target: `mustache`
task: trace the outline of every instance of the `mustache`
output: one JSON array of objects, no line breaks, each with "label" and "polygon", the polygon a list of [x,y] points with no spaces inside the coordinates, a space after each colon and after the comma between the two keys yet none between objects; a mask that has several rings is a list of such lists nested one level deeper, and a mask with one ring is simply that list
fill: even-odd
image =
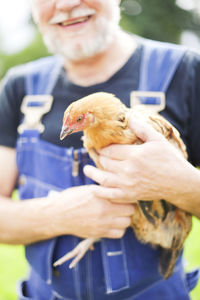
[{"label": "mustache", "polygon": [[51,25],[61,23],[70,19],[74,18],[85,17],[89,15],[94,15],[96,12],[97,11],[91,8],[74,8],[72,11],[68,12],[59,12],[52,17],[49,21],[48,23]]}]

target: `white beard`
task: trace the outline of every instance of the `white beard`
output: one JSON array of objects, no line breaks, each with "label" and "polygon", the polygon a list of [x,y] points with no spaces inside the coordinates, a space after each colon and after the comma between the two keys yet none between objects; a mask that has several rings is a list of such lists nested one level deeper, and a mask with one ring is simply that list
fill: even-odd
[{"label": "white beard", "polygon": [[103,52],[115,38],[116,33],[119,28],[120,11],[117,5],[113,10],[113,14],[112,19],[109,20],[103,17],[98,17],[95,23],[95,27],[97,28],[97,32],[95,36],[96,37],[83,39],[84,38],[80,37],[80,41],[74,41],[70,44],[64,42],[59,39],[56,34],[56,30],[49,30],[43,33],[43,39],[49,51],[53,53],[59,54],[68,60],[78,61],[82,59],[92,57],[99,53]]}]

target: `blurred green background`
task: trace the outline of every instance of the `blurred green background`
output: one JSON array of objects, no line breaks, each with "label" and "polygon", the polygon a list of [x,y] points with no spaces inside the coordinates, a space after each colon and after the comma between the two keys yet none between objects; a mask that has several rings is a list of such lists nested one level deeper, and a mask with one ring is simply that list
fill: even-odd
[{"label": "blurred green background", "polygon": [[[198,51],[200,50],[200,0],[123,0],[121,4],[121,27],[128,31],[151,39],[176,43],[182,43],[190,46],[194,48]],[[14,42],[14,33],[6,32],[5,25],[2,20],[1,15],[6,5],[14,6],[16,0],[0,1],[0,80],[4,76],[6,72],[10,67],[30,61],[49,54],[44,46],[40,35],[32,21],[30,10],[27,9],[26,16],[21,30],[30,28],[30,33],[23,43],[19,40]],[[0,300],[16,300],[16,282],[27,274],[28,267],[24,258],[24,250],[22,246],[14,246],[0,245]],[[200,239],[199,235],[200,231],[200,222],[195,217],[193,220],[193,228],[185,244],[184,257],[186,270],[191,270],[197,266],[200,266],[200,256],[199,249]],[[192,300],[200,300],[200,283],[191,294]],[[22,0],[18,0],[19,11],[23,8],[25,4]],[[8,22],[12,23],[12,18],[8,17]],[[21,42],[21,48],[18,46]]]},{"label": "blurred green background", "polygon": [[[121,5],[121,27],[128,31],[151,39],[176,43],[183,43],[200,49],[200,0],[122,0]],[[21,31],[28,27],[30,32],[26,38],[29,42],[24,48],[16,52],[14,51],[17,41],[10,30],[9,32],[9,36],[6,35],[4,26],[1,25],[2,24],[1,17],[3,17],[3,9],[6,2],[7,5],[16,3],[15,0],[8,0],[3,3],[0,0],[0,78],[2,78],[10,67],[48,55],[48,54],[42,42],[41,37],[33,23],[30,12],[25,19],[24,24],[21,24]],[[30,0],[18,0],[19,4],[23,5]],[[6,51],[5,50],[4,44],[7,44]],[[6,40],[16,41],[12,43]],[[8,22],[12,22],[11,17]],[[16,36],[19,34],[16,30]],[[30,35],[32,38],[30,41]]]}]

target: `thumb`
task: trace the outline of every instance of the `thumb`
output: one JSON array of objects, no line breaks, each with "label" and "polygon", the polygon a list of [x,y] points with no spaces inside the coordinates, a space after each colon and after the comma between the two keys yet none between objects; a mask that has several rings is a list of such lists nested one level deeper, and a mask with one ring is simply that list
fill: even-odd
[{"label": "thumb", "polygon": [[141,120],[138,118],[136,118],[134,114],[131,114],[129,120],[129,126],[131,130],[135,133],[137,137],[141,139],[143,142],[154,141],[161,141],[165,140],[161,133],[157,132],[152,126],[143,120]]}]

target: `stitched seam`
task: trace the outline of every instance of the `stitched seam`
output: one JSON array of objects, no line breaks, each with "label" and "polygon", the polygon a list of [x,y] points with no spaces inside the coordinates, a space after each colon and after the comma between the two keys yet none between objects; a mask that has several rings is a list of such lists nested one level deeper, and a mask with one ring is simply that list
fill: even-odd
[{"label": "stitched seam", "polygon": [[124,266],[125,273],[126,279],[126,286],[123,288],[126,288],[130,286],[130,282],[128,269],[127,258],[126,251],[124,243],[124,238],[123,238],[120,240],[122,249],[122,254]]},{"label": "stitched seam", "polygon": [[106,257],[104,253],[107,253],[106,244],[103,238],[101,241],[101,242],[103,249],[103,255],[104,269],[104,273],[106,281],[107,288],[107,292],[108,294],[113,292],[112,288],[110,275],[109,270],[109,268]]},{"label": "stitched seam", "polygon": [[[75,287],[75,291],[77,299],[81,300],[81,294],[80,279],[80,271],[79,269],[80,267],[78,263],[73,269],[73,278]],[[78,238],[76,237],[74,237],[73,242],[74,240],[73,245],[74,243],[74,249],[77,246],[78,242]]]},{"label": "stitched seam", "polygon": [[91,264],[92,266],[91,252],[89,249],[86,257],[87,268],[88,278],[87,276],[88,287],[88,294],[89,300],[93,300],[94,299],[93,296],[93,290],[92,277],[93,279],[92,274],[92,268]]}]

